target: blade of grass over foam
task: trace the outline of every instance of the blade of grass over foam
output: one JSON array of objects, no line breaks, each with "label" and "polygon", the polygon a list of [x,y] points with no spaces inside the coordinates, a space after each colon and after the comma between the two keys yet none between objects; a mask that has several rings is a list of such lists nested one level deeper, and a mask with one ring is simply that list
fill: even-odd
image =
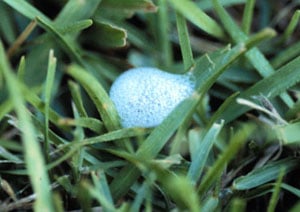
[{"label": "blade of grass over foam", "polygon": [[[227,32],[231,37],[235,43],[244,42],[248,39],[247,35],[241,30],[239,28],[237,25],[220,3],[219,0],[213,0],[214,7]],[[247,58],[249,61],[262,77],[267,77],[274,73],[275,72],[273,68],[264,55],[260,52],[258,48],[254,47],[245,54]],[[287,93],[280,94],[281,98],[287,106],[290,107],[294,104],[291,98]]]},{"label": "blade of grass over foam", "polygon": [[[237,98],[251,99],[254,95],[262,95],[266,96],[270,99],[274,98],[288,89],[300,81],[300,72],[299,68],[300,64],[300,56],[278,70],[272,75],[268,77],[263,79],[238,95]],[[225,122],[229,122],[242,114],[250,109],[250,108],[241,105],[236,102],[234,102],[224,111],[220,118],[225,120]]]},{"label": "blade of grass over foam", "polygon": [[45,91],[45,133],[44,131],[45,137],[44,148],[44,152],[47,158],[46,158],[48,162],[50,160],[49,155],[50,155],[49,152],[50,145],[49,140],[49,130],[48,132],[49,126],[49,110],[51,102],[51,99],[52,93],[51,93],[54,82],[55,77],[56,63],[56,58],[55,58],[53,50],[51,50],[49,54],[48,66],[47,73]]},{"label": "blade of grass over foam", "polygon": [[251,26],[253,15],[253,14],[255,3],[256,0],[247,0],[246,3],[244,10],[242,22],[242,27],[243,31],[247,34],[249,34]]},{"label": "blade of grass over foam", "polygon": [[0,69],[6,80],[11,99],[18,117],[21,130],[22,130],[22,138],[24,147],[25,159],[30,179],[37,197],[35,205],[35,210],[40,211],[53,211],[52,199],[50,189],[50,183],[48,175],[45,166],[44,158],[41,154],[41,150],[35,135],[35,130],[27,111],[24,100],[22,95],[21,88],[16,77],[12,73],[7,63],[6,58],[2,44],[0,42]]},{"label": "blade of grass over foam", "polygon": [[[188,98],[178,105],[162,123],[162,124],[155,128],[152,132],[142,144],[136,153],[137,157],[146,160],[150,160],[154,158],[164,146],[173,134],[183,122],[190,118],[202,97],[202,94],[206,92],[222,72],[229,66],[240,56],[245,52],[244,45],[239,45],[234,48],[224,50],[223,55],[218,55],[214,58],[209,59],[204,55],[196,66],[194,72],[196,79],[196,92],[189,98]],[[115,177],[110,186],[114,197],[118,199],[128,191],[140,174],[138,169],[132,165],[128,165],[121,170],[119,174]]]},{"label": "blade of grass over foam", "polygon": [[223,30],[218,24],[215,20],[210,17],[204,12],[193,2],[189,0],[169,0],[170,4],[187,19],[197,26],[198,27],[207,33],[218,38],[224,38],[225,36]]},{"label": "blade of grass over foam", "polygon": [[192,69],[190,68],[194,66],[194,61],[191,47],[190,42],[187,26],[185,18],[180,14],[181,13],[176,12],[176,20],[178,33],[181,51],[182,54],[185,71]]},{"label": "blade of grass over foam", "polygon": [[206,193],[210,187],[218,178],[227,165],[237,153],[247,140],[248,137],[253,133],[254,129],[254,127],[250,125],[246,125],[236,133],[231,139],[227,147],[224,151],[218,158],[213,165],[208,171],[199,185],[198,189],[198,193],[200,196],[204,195],[205,191]]},{"label": "blade of grass over foam", "polygon": [[214,124],[209,128],[203,137],[199,136],[201,135],[195,136],[199,138],[197,139],[190,139],[191,164],[188,171],[187,176],[195,185],[197,183],[202,173],[202,171],[206,163],[206,161],[215,141],[223,126],[224,122],[219,123],[221,124]]}]

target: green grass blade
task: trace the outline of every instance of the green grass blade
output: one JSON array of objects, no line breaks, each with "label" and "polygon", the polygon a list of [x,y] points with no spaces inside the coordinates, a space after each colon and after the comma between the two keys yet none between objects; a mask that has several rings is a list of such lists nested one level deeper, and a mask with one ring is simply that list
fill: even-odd
[{"label": "green grass blade", "polygon": [[[109,187],[107,182],[106,177],[103,171],[99,171],[96,173],[92,173],[92,179],[95,186],[95,190],[101,193],[101,197],[102,198],[97,198],[102,201],[99,202],[103,205],[103,209],[106,211],[111,211],[111,209],[116,210],[114,207],[114,203],[110,192]],[[100,197],[100,195],[98,196]]]},{"label": "green grass blade", "polygon": [[93,25],[93,20],[89,19],[85,19],[87,20],[83,20],[79,21],[69,24],[62,26],[64,27],[59,27],[59,31],[63,34],[67,34],[72,33],[79,32],[83,30],[88,28]]},{"label": "green grass blade", "polygon": [[222,28],[218,25],[216,21],[211,18],[205,13],[193,2],[189,0],[169,0],[170,4],[187,19],[190,21],[198,27],[207,33],[218,38],[223,38],[226,36],[225,35]]},{"label": "green grass blade", "polygon": [[248,137],[252,134],[254,130],[254,126],[248,126],[246,125],[233,136],[228,146],[224,151],[218,158],[213,165],[206,174],[200,184],[198,188],[198,193],[200,196],[207,192],[210,187],[216,180],[220,175],[228,163],[236,154],[245,143]]},{"label": "green grass blade", "polygon": [[19,119],[20,128],[22,129],[22,137],[24,148],[25,157],[25,161],[27,166],[29,176],[34,190],[37,196],[37,200],[35,204],[35,210],[40,211],[54,211],[52,202],[52,198],[50,190],[50,183],[49,178],[47,172],[45,168],[45,162],[43,157],[41,154],[41,150],[35,135],[35,130],[27,111],[24,100],[22,96],[21,88],[16,78],[12,73],[7,63],[6,58],[2,44],[0,42],[0,69],[6,80],[11,99],[15,108],[17,115]]},{"label": "green grass blade", "polygon": [[214,143],[223,126],[224,122],[219,123],[221,124],[215,124],[211,126],[205,134],[202,139],[198,136],[199,139],[190,140],[191,164],[188,171],[187,176],[195,185],[197,183],[202,173],[202,171],[204,167],[209,154],[210,153]]},{"label": "green grass blade", "polygon": [[47,157],[47,161],[49,161],[49,152],[50,145],[49,136],[49,130],[48,132],[49,126],[49,110],[51,102],[52,90],[54,82],[55,76],[56,62],[56,58],[54,57],[54,53],[52,49],[49,54],[48,66],[47,73],[45,89],[45,129],[44,136],[45,134],[44,152]]},{"label": "green grass blade", "polygon": [[[220,3],[219,0],[213,0],[213,2],[215,9],[219,16],[226,30],[231,37],[234,41],[235,43],[244,42],[248,39],[246,34],[242,32],[233,20],[225,10]],[[265,57],[258,49],[259,48],[254,47],[245,54],[247,58],[262,77],[267,77],[274,73],[275,72],[273,68],[266,58]],[[287,93],[282,93],[284,94],[280,94],[281,97],[287,106],[291,107],[293,104],[293,102],[291,98]]]},{"label": "green grass blade", "polygon": [[68,37],[64,35],[60,32],[58,30],[52,23],[52,22],[45,21],[45,20],[38,16],[37,15],[36,19],[42,28],[43,28],[57,39],[57,43],[58,41],[61,45],[61,46],[72,59],[76,61],[81,65],[84,65],[84,63],[79,53],[75,48],[75,46],[76,46],[74,41]]},{"label": "green grass blade", "polygon": [[51,24],[51,20],[46,16],[34,7],[27,2],[27,1],[9,0],[3,0],[3,1],[15,10],[17,11],[26,17],[32,20],[38,17],[42,18],[43,20],[49,24],[50,22]]},{"label": "green grass blade", "polygon": [[288,211],[291,212],[298,212],[300,209],[300,202],[299,201]]},{"label": "green grass blade", "polygon": [[[220,2],[224,7],[228,7],[236,5],[245,3],[246,2],[248,1],[246,0],[220,0]],[[213,8],[213,4],[211,0],[200,0],[202,1],[198,1],[197,6],[198,4],[200,8],[204,10],[212,10]]]},{"label": "green grass blade", "polygon": [[299,56],[300,52],[300,42],[297,42],[292,45],[293,46],[287,47],[288,48],[282,50],[281,52],[277,54],[275,58],[271,60],[271,64],[275,67],[273,68],[278,68],[285,64],[296,57]]},{"label": "green grass blade", "polygon": [[296,10],[296,11],[292,17],[292,18],[289,24],[284,32],[282,36],[282,41],[285,41],[291,36],[295,29],[298,24],[300,16],[300,10]]},{"label": "green grass blade", "polygon": [[191,69],[194,65],[195,62],[194,61],[191,47],[190,42],[187,26],[185,18],[180,14],[181,13],[176,12],[176,20],[178,33],[181,51],[182,54],[185,71],[187,71]]},{"label": "green grass blade", "polygon": [[19,66],[17,72],[17,77],[20,82],[23,82],[24,81],[25,71],[26,61],[24,56],[22,56],[20,62],[19,61]]},{"label": "green grass blade", "polygon": [[78,84],[70,80],[68,83],[71,92],[72,98],[72,99],[79,113],[80,117],[88,117],[88,115],[84,107],[83,101],[81,95],[80,88]]},{"label": "green grass blade", "polygon": [[283,139],[284,144],[288,144],[286,145],[293,144],[298,144],[300,141],[300,122],[296,122],[283,126],[278,126],[277,128],[279,136],[280,134],[280,139]]},{"label": "green grass blade", "polygon": [[297,166],[297,165],[299,161],[294,159],[287,158],[287,159],[280,160],[266,165],[260,168],[258,168],[254,170],[246,175],[238,178],[234,180],[233,185],[233,189],[238,190],[246,190],[257,187],[273,180],[276,179],[282,168],[285,168],[286,173],[287,173]]},{"label": "green grass blade", "polygon": [[92,1],[68,1],[55,19],[54,22],[55,26],[59,27],[60,26],[64,26],[81,21],[84,19],[90,18],[98,7],[102,0],[94,0]]},{"label": "green grass blade", "polygon": [[284,183],[282,183],[281,185],[281,189],[282,188],[290,192],[299,198],[300,198],[300,189],[289,185]]},{"label": "green grass blade", "polygon": [[59,122],[61,127],[62,126],[78,126],[82,127],[87,128],[95,132],[100,134],[103,130],[104,128],[103,123],[99,120],[94,118],[86,117],[79,117],[75,119],[66,118],[68,119],[61,119]]},{"label": "green grass blade", "polygon": [[158,19],[156,23],[157,25],[158,35],[157,37],[159,46],[157,46],[161,49],[162,53],[162,63],[164,64],[164,68],[170,68],[173,63],[173,55],[171,43],[170,34],[170,22],[169,18],[167,1],[165,0],[158,0],[158,5],[157,5],[159,9],[158,12]]},{"label": "green grass blade", "polygon": [[256,0],[247,0],[246,3],[243,15],[242,23],[242,27],[243,31],[247,34],[249,34],[251,26],[253,15],[253,14],[255,3]]},{"label": "green grass blade", "polygon": [[84,88],[87,92],[94,103],[99,113],[106,128],[111,131],[111,130],[115,130],[120,128],[119,118],[114,106],[113,102],[110,99],[107,93],[101,85],[95,78],[80,67],[75,65],[71,65],[67,70],[67,73],[70,75],[80,83]]},{"label": "green grass blade", "polygon": [[0,33],[2,36],[3,41],[5,41],[10,44],[11,44],[16,40],[17,34],[16,36],[16,31],[13,26],[14,26],[13,22],[14,22],[12,14],[11,16],[12,11],[11,8],[9,8],[2,0],[0,3],[0,20],[2,20],[0,24]]},{"label": "green grass blade", "polygon": [[246,201],[243,199],[238,198],[234,198],[231,202],[230,208],[230,212],[244,212],[246,208]]},{"label": "green grass blade", "polygon": [[272,195],[267,209],[267,212],[274,212],[276,208],[277,203],[278,203],[280,191],[281,186],[285,172],[284,169],[282,169],[279,174],[277,181],[276,181]]},{"label": "green grass blade", "polygon": [[[300,56],[278,70],[272,75],[260,81],[249,88],[245,91],[241,93],[237,98],[251,99],[254,95],[262,95],[266,96],[271,99],[282,93],[295,84],[300,81],[299,67],[300,65]],[[229,122],[242,114],[250,109],[235,102],[228,107],[223,113],[220,118],[225,120],[225,122]],[[287,80],[281,80],[285,78]]]},{"label": "green grass blade", "polygon": [[197,193],[195,189],[187,178],[183,176],[177,176],[169,172],[165,172],[161,170],[158,171],[158,180],[162,185],[163,187],[176,203],[176,204],[179,209],[186,210],[193,212],[199,212],[200,210],[200,206],[199,199]]}]

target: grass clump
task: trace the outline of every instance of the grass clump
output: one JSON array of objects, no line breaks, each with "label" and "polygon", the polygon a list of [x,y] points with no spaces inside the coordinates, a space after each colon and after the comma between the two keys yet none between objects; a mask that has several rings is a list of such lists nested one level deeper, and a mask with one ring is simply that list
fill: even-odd
[{"label": "grass clump", "polygon": [[[26,210],[45,211],[97,210],[110,211],[182,211],[264,211],[287,210],[296,211],[299,206],[298,158],[299,126],[299,83],[300,50],[297,39],[299,14],[297,1],[235,1],[145,0],[43,1],[29,1],[3,0],[0,4],[0,90],[0,153],[1,211],[22,211]],[[192,95],[183,101],[155,128],[122,128],[115,107],[108,94],[112,82],[127,68],[153,66],[176,74],[191,73],[195,81],[195,89]]]}]

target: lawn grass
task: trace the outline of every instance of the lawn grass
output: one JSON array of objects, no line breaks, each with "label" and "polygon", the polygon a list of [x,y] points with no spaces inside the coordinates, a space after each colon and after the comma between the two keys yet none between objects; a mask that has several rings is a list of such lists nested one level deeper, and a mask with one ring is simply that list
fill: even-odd
[{"label": "lawn grass", "polygon": [[[298,1],[213,0],[109,0],[36,1],[2,0],[0,4],[0,115],[0,211],[99,211],[293,211],[297,211],[300,205],[299,162],[299,149],[300,135],[299,108],[300,55],[298,22],[299,18]],[[195,82],[194,93],[179,104],[158,126],[148,129],[138,127],[123,128],[113,103],[108,94],[111,84],[123,72],[132,67],[153,66],[175,74],[191,73]]]}]

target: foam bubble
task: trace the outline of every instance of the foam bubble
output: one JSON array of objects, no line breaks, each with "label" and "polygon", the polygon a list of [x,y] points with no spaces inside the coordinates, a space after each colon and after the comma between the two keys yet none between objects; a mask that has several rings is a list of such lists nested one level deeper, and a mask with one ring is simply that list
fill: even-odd
[{"label": "foam bubble", "polygon": [[194,89],[194,83],[191,79],[191,75],[183,75],[167,73],[156,68],[151,68],[146,67],[142,68],[136,68],[128,70],[119,76],[113,84],[110,91],[110,98],[114,103],[121,119],[121,123],[124,128],[135,127],[143,127],[147,128],[156,126],[160,124],[180,102],[191,95]]}]

